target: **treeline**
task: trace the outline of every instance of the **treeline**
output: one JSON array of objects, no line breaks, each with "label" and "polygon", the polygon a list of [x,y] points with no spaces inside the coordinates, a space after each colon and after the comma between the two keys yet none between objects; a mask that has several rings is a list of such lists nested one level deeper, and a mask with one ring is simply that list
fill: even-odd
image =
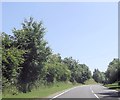
[{"label": "treeline", "polygon": [[113,61],[110,62],[106,71],[105,72],[101,72],[97,69],[94,70],[93,75],[93,79],[97,82],[106,84],[110,84],[113,83],[118,82],[120,86],[120,60],[118,58],[114,58]]},{"label": "treeline", "polygon": [[52,49],[48,46],[48,42],[44,39],[44,37],[46,30],[43,26],[42,22],[37,22],[33,20],[33,18],[28,19],[30,20],[25,20],[22,24],[22,28],[20,29],[15,29],[15,28],[12,30],[13,34],[13,36],[7,34],[3,32],[2,35],[2,82],[3,92],[6,88],[10,87],[14,87],[16,90],[14,93],[18,93],[16,91],[23,92],[23,93],[30,92],[33,88],[34,86],[38,87],[42,84],[44,85],[48,85],[53,84],[57,82],[65,82],[69,81],[73,83],[83,83],[87,80],[91,78],[91,73],[88,67],[84,64],[79,64],[79,62],[71,57],[67,57],[63,59],[61,58],[60,54],[53,54]]}]

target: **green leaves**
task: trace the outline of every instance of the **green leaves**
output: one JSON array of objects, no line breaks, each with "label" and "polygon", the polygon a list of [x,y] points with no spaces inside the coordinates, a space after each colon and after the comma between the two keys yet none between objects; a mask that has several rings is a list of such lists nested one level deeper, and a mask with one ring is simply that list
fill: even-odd
[{"label": "green leaves", "polygon": [[70,78],[70,71],[67,66],[63,63],[61,62],[62,60],[59,54],[52,54],[54,55],[50,55],[46,63],[45,62],[44,72],[46,73],[44,77],[46,78],[44,79],[48,82],[46,83],[51,83],[52,82],[53,83],[57,81],[68,81]]},{"label": "green leaves", "polygon": [[106,76],[108,81],[106,82],[111,83],[113,83],[120,80],[119,76],[120,70],[120,63],[119,59],[115,58],[117,59],[113,59],[113,61],[109,63],[108,68],[106,72]]},{"label": "green leaves", "polygon": [[[24,61],[23,56],[23,54],[26,52],[23,50],[19,50],[18,48],[14,47],[14,39],[11,39],[11,36],[8,35],[4,33],[2,35],[2,74],[4,78],[10,82],[10,84],[15,83],[15,82],[17,79],[20,73],[21,65]],[[3,83],[5,82],[7,81],[3,81]]]},{"label": "green leaves", "polygon": [[107,72],[101,72],[97,69],[95,69],[93,73],[93,77],[96,82],[103,83],[109,83],[109,84],[113,83],[117,81],[120,81],[119,75],[120,71],[120,62],[118,58],[114,58],[113,61],[110,62],[106,71]]},{"label": "green leaves", "polygon": [[[44,76],[42,72],[42,70],[44,66],[44,62],[47,61],[47,58],[50,53],[51,55],[51,51],[50,49],[47,45],[46,39],[45,41],[44,38],[45,29],[42,25],[42,22],[37,22],[33,20],[34,19],[30,17],[29,21],[28,19],[27,21],[26,18],[22,24],[22,29],[18,30],[14,29],[13,32],[15,36],[16,40],[16,44],[18,48],[22,50],[26,50],[26,53],[22,56],[24,56],[25,61],[22,65],[22,72],[20,73],[19,80],[19,84],[26,84],[26,87],[28,83],[30,85],[31,85],[35,83],[38,79],[39,80],[43,78],[39,76]],[[25,91],[26,93],[29,89],[27,91],[27,87],[26,89]]]},{"label": "green leaves", "polygon": [[71,57],[67,58],[64,58],[63,62],[65,63],[63,64],[66,64],[71,73],[71,76],[70,81],[73,82],[83,83],[88,79],[91,77],[91,73],[88,67],[84,64],[78,64],[80,63]]},{"label": "green leaves", "polygon": [[93,73],[93,78],[96,82],[101,83],[105,83],[106,79],[105,74],[104,72],[101,72],[97,69],[95,69]]}]

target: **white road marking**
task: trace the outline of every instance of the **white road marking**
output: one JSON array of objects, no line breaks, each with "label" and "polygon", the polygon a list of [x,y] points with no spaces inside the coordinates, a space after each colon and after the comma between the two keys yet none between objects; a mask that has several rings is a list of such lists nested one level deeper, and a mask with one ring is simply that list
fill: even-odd
[{"label": "white road marking", "polygon": [[99,99],[99,97],[95,94],[93,95],[97,96],[95,97]]},{"label": "white road marking", "polygon": [[80,87],[78,86],[76,87],[74,87],[63,92],[57,95],[50,99],[51,100],[52,100],[64,94],[69,91],[78,87]]},{"label": "white road marking", "polygon": [[90,89],[92,93],[93,93],[95,97],[99,99],[99,98],[94,92],[92,89],[92,86],[90,86]]},{"label": "white road marking", "polygon": [[93,93],[94,93],[93,89],[92,92]]},{"label": "white road marking", "polygon": [[[63,92],[55,96],[48,100],[52,100],[68,92],[73,89],[78,88],[76,87],[81,87],[79,86],[75,87],[74,87]],[[92,93],[93,93],[95,97],[99,99],[99,98],[94,92],[92,89],[92,85],[90,88],[90,89]]]},{"label": "white road marking", "polygon": [[94,92],[90,86],[90,90],[92,91],[93,94]]}]

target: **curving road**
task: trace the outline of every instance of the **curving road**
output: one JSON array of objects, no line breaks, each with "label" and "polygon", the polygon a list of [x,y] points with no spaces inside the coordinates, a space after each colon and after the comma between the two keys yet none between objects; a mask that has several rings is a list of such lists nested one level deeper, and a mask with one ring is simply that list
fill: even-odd
[{"label": "curving road", "polygon": [[91,100],[95,99],[98,100],[96,99],[100,100],[104,100],[108,99],[115,100],[119,100],[118,92],[115,90],[111,90],[101,85],[86,85],[82,86],[78,86],[65,91],[61,93],[55,95],[49,98],[53,98],[50,100],[54,100],[58,98],[60,99],[61,98],[91,98]]}]

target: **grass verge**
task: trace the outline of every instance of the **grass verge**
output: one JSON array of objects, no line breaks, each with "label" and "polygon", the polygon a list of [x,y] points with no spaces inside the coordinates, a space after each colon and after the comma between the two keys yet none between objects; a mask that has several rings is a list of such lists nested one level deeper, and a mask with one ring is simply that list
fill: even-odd
[{"label": "grass verge", "polygon": [[98,83],[93,80],[95,79],[90,79],[86,81],[85,80],[85,85],[96,84]]},{"label": "grass verge", "polygon": [[[7,92],[2,95],[2,98],[6,98],[2,100],[7,100],[7,98],[12,98],[10,99],[14,98],[45,98],[53,94],[67,89],[80,85],[81,85],[83,84],[79,84],[77,83],[73,84],[69,82],[60,82],[58,83],[53,84],[55,85],[47,86],[41,86],[37,89],[33,89],[31,92],[27,93],[18,93],[17,95],[13,95],[9,93],[7,93]],[[94,84],[98,84],[92,79],[90,79],[84,82],[86,83],[84,85]],[[23,100],[25,99],[21,99]]]},{"label": "grass verge", "polygon": [[51,86],[45,86],[47,87],[43,86],[42,86],[37,89],[33,89],[31,92],[27,93],[20,93],[16,95],[13,95],[4,93],[2,98],[44,98],[49,96],[50,95],[63,90],[74,87],[75,86],[81,85],[79,84],[66,83],[62,82],[64,83],[57,83]]},{"label": "grass verge", "polygon": [[108,84],[104,86],[108,88],[110,89],[113,89],[119,91],[120,91],[120,85],[119,87],[118,83],[114,83],[112,84]]}]

